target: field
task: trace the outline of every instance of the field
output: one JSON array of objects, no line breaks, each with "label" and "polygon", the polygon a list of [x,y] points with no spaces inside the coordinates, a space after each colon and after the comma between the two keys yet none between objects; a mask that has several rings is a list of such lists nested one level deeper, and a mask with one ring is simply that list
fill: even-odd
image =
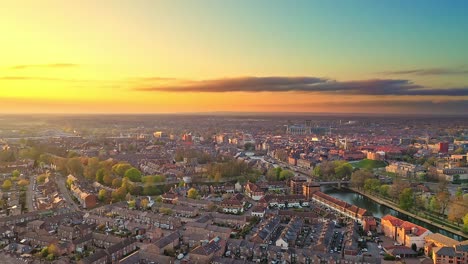
[{"label": "field", "polygon": [[371,169],[384,167],[387,165],[384,161],[365,159],[361,160],[360,161],[351,163],[353,167],[357,168],[366,169]]}]

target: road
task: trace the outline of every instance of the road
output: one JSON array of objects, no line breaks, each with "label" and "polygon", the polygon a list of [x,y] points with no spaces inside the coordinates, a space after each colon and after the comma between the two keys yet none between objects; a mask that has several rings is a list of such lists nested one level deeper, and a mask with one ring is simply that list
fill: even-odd
[{"label": "road", "polygon": [[33,204],[33,199],[35,195],[33,188],[34,183],[36,182],[36,175],[30,177],[29,184],[26,193],[26,205],[25,205],[29,212],[35,211]]},{"label": "road", "polygon": [[77,211],[80,211],[80,209],[78,205],[74,202],[71,196],[70,192],[66,187],[66,181],[64,176],[57,174],[55,177],[56,183],[58,187],[58,191],[59,191],[66,202],[66,204],[70,205],[71,208]]}]

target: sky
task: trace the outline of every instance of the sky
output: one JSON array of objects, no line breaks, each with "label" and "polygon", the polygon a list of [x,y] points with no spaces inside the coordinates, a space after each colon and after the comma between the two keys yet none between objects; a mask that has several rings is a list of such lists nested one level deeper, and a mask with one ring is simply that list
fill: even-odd
[{"label": "sky", "polygon": [[245,0],[134,0],[88,1],[19,0],[2,2],[0,13],[0,113],[176,113],[199,112],[275,112],[461,114],[468,112],[468,1],[394,0],[315,1]]}]

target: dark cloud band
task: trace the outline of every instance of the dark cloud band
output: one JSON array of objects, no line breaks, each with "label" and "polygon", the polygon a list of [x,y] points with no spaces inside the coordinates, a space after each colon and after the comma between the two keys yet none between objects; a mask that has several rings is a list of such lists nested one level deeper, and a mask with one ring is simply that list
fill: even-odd
[{"label": "dark cloud band", "polygon": [[323,78],[313,77],[282,77],[246,77],[217,79],[198,81],[187,81],[182,84],[172,85],[157,85],[149,87],[134,88],[139,91],[174,92],[208,92],[212,93],[235,92],[299,92],[322,93],[334,93],[354,95],[412,95],[453,96],[468,96],[468,87],[439,89],[434,89],[428,88],[415,84],[408,80],[390,79],[379,79],[348,81],[337,81]]}]

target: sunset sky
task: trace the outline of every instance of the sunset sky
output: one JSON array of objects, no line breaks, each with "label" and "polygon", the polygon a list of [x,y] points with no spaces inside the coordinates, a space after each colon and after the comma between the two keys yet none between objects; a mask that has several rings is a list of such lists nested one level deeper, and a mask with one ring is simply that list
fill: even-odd
[{"label": "sunset sky", "polygon": [[461,114],[468,111],[468,1],[392,0],[347,1],[213,0],[134,0],[84,1],[17,0],[1,2],[0,14],[0,113],[163,113],[186,112],[316,112]]}]

